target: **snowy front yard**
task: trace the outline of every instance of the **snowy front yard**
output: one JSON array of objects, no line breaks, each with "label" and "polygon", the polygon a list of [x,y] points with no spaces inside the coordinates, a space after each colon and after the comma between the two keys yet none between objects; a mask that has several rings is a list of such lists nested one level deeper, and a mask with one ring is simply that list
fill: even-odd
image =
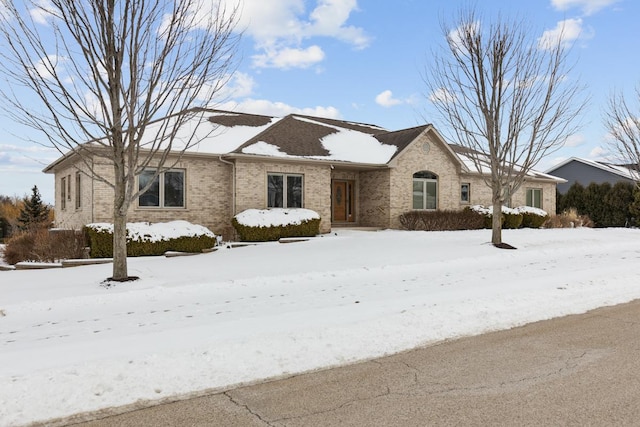
[{"label": "snowy front yard", "polygon": [[452,232],[344,231],[306,242],[285,244],[273,243],[230,249],[192,257],[129,259],[130,274],[142,277],[140,281],[105,288],[99,283],[111,274],[111,264],[52,270],[0,272],[0,425],[21,424],[148,399],[157,399],[366,359],[453,337],[505,328],[640,298],[640,229],[575,229],[531,230],[504,230],[504,239],[519,250],[499,250],[488,244],[490,230]]}]

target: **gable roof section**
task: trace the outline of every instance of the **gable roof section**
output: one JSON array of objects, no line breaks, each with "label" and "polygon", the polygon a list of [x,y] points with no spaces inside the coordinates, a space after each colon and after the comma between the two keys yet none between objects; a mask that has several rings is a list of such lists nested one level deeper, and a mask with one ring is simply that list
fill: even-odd
[{"label": "gable roof section", "polygon": [[385,165],[398,150],[395,145],[386,144],[378,139],[376,134],[386,132],[381,128],[372,125],[292,114],[284,118],[261,133],[255,136],[234,150],[232,154],[241,154],[292,158],[296,158]]},{"label": "gable roof section", "polygon": [[[457,155],[465,166],[468,172],[473,173],[477,173],[476,166],[470,155],[479,156],[479,159],[486,156],[482,153],[457,144],[448,144]],[[567,182],[566,180],[548,173],[541,172],[534,169],[531,169],[527,172],[526,177],[536,179],[553,181],[559,183]],[[481,173],[486,174],[490,174],[490,167],[488,157],[486,161],[481,161]],[[519,164],[515,166],[519,169]]]},{"label": "gable roof section", "polygon": [[[463,147],[453,144],[448,144],[431,124],[395,131],[389,131],[375,125],[295,114],[291,114],[283,118],[211,109],[202,109],[180,128],[175,137],[174,146],[176,150],[197,140],[201,142],[188,148],[187,153],[224,156],[228,158],[249,156],[292,160],[299,159],[338,162],[355,166],[391,166],[390,162],[395,159],[425,132],[434,132],[431,141],[437,140],[464,172],[474,172],[475,168],[466,155]],[[45,168],[44,172],[51,173],[64,161],[75,154],[77,150],[72,150]],[[151,145],[154,126],[162,126],[164,120],[172,120],[168,117],[149,124],[149,132],[145,132],[146,141],[141,143]],[[532,170],[528,176],[539,179],[564,180]]]},{"label": "gable roof section", "polygon": [[562,167],[572,162],[580,163],[590,167],[596,168],[626,179],[634,181],[640,181],[640,173],[635,165],[617,165],[609,163],[574,157],[572,157],[547,170],[545,173],[552,174]]}]

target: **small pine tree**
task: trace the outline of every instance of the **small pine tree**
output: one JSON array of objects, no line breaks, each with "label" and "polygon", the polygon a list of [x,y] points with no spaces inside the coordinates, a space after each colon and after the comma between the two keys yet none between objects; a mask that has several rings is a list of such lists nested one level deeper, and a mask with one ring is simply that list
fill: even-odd
[{"label": "small pine tree", "polygon": [[18,219],[19,227],[22,230],[27,230],[35,228],[48,226],[50,208],[42,202],[38,188],[34,185],[31,196],[24,199],[24,205],[20,212]]}]

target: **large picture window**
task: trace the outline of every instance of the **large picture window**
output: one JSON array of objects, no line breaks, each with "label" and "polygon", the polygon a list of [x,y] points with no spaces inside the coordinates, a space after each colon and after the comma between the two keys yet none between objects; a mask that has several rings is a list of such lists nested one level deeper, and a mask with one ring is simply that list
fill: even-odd
[{"label": "large picture window", "polygon": [[542,209],[542,188],[528,188],[526,191],[526,205],[528,206]]},{"label": "large picture window", "polygon": [[271,208],[303,208],[303,176],[291,174],[275,174],[271,173],[267,175],[268,186],[267,193],[267,206]]},{"label": "large picture window", "polygon": [[429,210],[433,210],[437,209],[437,176],[431,172],[425,171],[414,173],[413,178],[413,209]]},{"label": "large picture window", "polygon": [[150,183],[152,183],[148,190],[139,196],[138,203],[139,207],[185,207],[185,182],[184,177],[186,173],[182,170],[172,170],[161,173],[154,178],[155,170],[145,170],[138,176],[138,188],[142,189]]}]

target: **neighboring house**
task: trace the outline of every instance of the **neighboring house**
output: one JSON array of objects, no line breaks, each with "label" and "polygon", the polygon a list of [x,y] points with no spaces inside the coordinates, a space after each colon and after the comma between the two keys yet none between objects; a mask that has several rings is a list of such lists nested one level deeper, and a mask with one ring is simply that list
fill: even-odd
[{"label": "neighboring house", "polygon": [[[461,147],[448,145],[431,124],[397,131],[388,131],[373,125],[293,114],[280,118],[206,109],[200,119],[198,134],[206,135],[200,144],[188,150],[170,171],[161,175],[154,185],[131,206],[128,220],[158,222],[181,219],[206,226],[229,239],[233,234],[230,221],[235,214],[250,208],[304,207],[318,212],[321,217],[321,232],[329,232],[332,227],[343,225],[400,228],[399,215],[410,210],[460,209],[473,204],[491,204],[491,193],[479,173],[472,171]],[[55,174],[55,217],[57,227],[78,228],[90,222],[112,222],[112,190],[102,182],[90,179],[77,153],[71,151],[45,168],[43,172]],[[530,205],[555,213],[556,184],[564,180],[532,171],[519,190],[512,195],[511,206]],[[91,163],[103,176],[111,173],[112,165],[96,156]],[[150,176],[144,173],[139,178],[139,186],[147,183]]]},{"label": "neighboring house", "polygon": [[619,165],[580,158],[573,157],[549,169],[546,173],[559,177],[564,178],[566,182],[558,184],[557,191],[563,195],[576,181],[585,187],[591,183],[601,184],[607,182],[613,185],[619,182],[637,183],[640,179],[640,175],[637,170],[631,165]]}]

